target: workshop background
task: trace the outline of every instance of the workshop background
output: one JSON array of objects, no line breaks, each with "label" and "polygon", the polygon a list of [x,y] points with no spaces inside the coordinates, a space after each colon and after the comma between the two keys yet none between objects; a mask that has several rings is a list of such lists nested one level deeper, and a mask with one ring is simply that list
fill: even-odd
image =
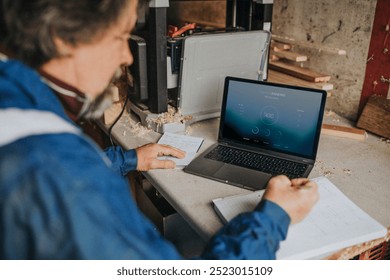
[{"label": "workshop background", "polygon": [[[390,16],[390,0],[323,0],[319,1],[303,0],[298,1],[288,0],[274,0],[272,23],[272,32],[274,36],[293,39],[292,50],[308,57],[307,61],[295,63],[302,67],[306,67],[331,76],[329,83],[334,86],[327,100],[327,109],[333,111],[339,115],[353,121],[357,121],[368,99],[372,95],[382,96],[388,102],[390,97],[389,90],[390,64],[390,37],[389,32]],[[224,27],[226,15],[226,0],[189,0],[183,1],[171,0],[168,12],[168,22],[179,25],[185,22],[196,22],[205,26]]]},{"label": "workshop background", "polygon": [[[337,184],[343,192],[369,214],[374,216],[384,225],[389,226],[387,209],[389,198],[387,185],[389,180],[390,109],[389,90],[390,64],[390,0],[295,0],[273,0],[272,38],[270,49],[269,80],[325,89],[328,95],[321,134],[320,152],[316,160],[315,171],[312,176],[325,176]],[[151,183],[142,176],[137,176],[132,185],[139,206],[153,221],[165,236],[174,243],[183,254],[191,256],[204,246],[204,242],[186,221]],[[227,10],[233,0],[170,0],[167,12],[167,24],[181,29],[187,23],[194,23],[212,29],[225,29]],[[329,258],[336,259],[356,258],[361,259],[389,259],[390,247],[388,236],[384,239],[378,240],[376,244],[370,242],[342,250]],[[126,117],[114,130],[115,139],[126,148],[131,148],[148,142],[137,142],[137,137],[144,135],[150,136],[150,131],[141,126],[137,118]],[[175,115],[175,109],[161,114],[158,120],[183,122],[180,114]],[[294,74],[276,70],[272,64],[283,63],[294,67]],[[117,110],[110,119],[115,119],[123,106],[118,102]],[[190,134],[202,125],[198,123],[185,132]],[[267,2],[272,0],[237,0],[237,2]],[[302,79],[295,74],[309,74]],[[308,78],[319,78],[319,81],[309,81]],[[379,136],[368,135],[367,130]],[[183,192],[179,181],[180,194]],[[145,141],[151,140],[145,136]],[[106,125],[112,124],[107,120]]]}]

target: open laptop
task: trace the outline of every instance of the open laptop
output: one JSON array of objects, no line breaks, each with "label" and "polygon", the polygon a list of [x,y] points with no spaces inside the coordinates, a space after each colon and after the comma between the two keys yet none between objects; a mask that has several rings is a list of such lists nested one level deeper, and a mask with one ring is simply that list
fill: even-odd
[{"label": "open laptop", "polygon": [[263,189],[271,177],[280,174],[285,174],[290,178],[307,177],[314,166],[320,134],[327,91],[265,82],[234,77],[225,77],[224,91],[219,128],[218,141],[184,168],[185,172],[216,180],[240,187],[256,190]]}]

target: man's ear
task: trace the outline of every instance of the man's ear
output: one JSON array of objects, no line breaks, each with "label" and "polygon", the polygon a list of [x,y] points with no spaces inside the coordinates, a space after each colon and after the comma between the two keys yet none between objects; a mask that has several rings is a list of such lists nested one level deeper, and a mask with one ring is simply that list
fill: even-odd
[{"label": "man's ear", "polygon": [[69,44],[65,42],[61,39],[57,37],[54,38],[54,43],[56,47],[58,53],[60,57],[64,58],[67,57],[71,57],[73,54],[73,47]]}]

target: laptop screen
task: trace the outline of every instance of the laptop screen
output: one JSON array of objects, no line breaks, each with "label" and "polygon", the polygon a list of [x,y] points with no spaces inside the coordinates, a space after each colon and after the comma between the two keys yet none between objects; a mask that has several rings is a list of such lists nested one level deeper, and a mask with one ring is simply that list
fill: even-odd
[{"label": "laptop screen", "polygon": [[256,81],[237,78],[227,77],[225,82],[224,97],[222,107],[219,139],[223,141],[231,141],[307,158],[315,159],[318,146],[326,95],[326,91]]}]

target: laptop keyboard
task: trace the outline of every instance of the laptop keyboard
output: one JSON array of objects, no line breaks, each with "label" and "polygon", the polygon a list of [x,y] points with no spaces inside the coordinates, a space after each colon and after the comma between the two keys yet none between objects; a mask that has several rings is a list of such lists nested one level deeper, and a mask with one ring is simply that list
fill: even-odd
[{"label": "laptop keyboard", "polygon": [[274,175],[278,175],[283,174],[290,178],[290,179],[295,178],[302,177],[304,173],[307,168],[307,165],[264,155],[246,151],[224,146],[219,145],[209,152],[205,157],[209,159],[215,160],[226,163],[252,169],[257,170]]}]

